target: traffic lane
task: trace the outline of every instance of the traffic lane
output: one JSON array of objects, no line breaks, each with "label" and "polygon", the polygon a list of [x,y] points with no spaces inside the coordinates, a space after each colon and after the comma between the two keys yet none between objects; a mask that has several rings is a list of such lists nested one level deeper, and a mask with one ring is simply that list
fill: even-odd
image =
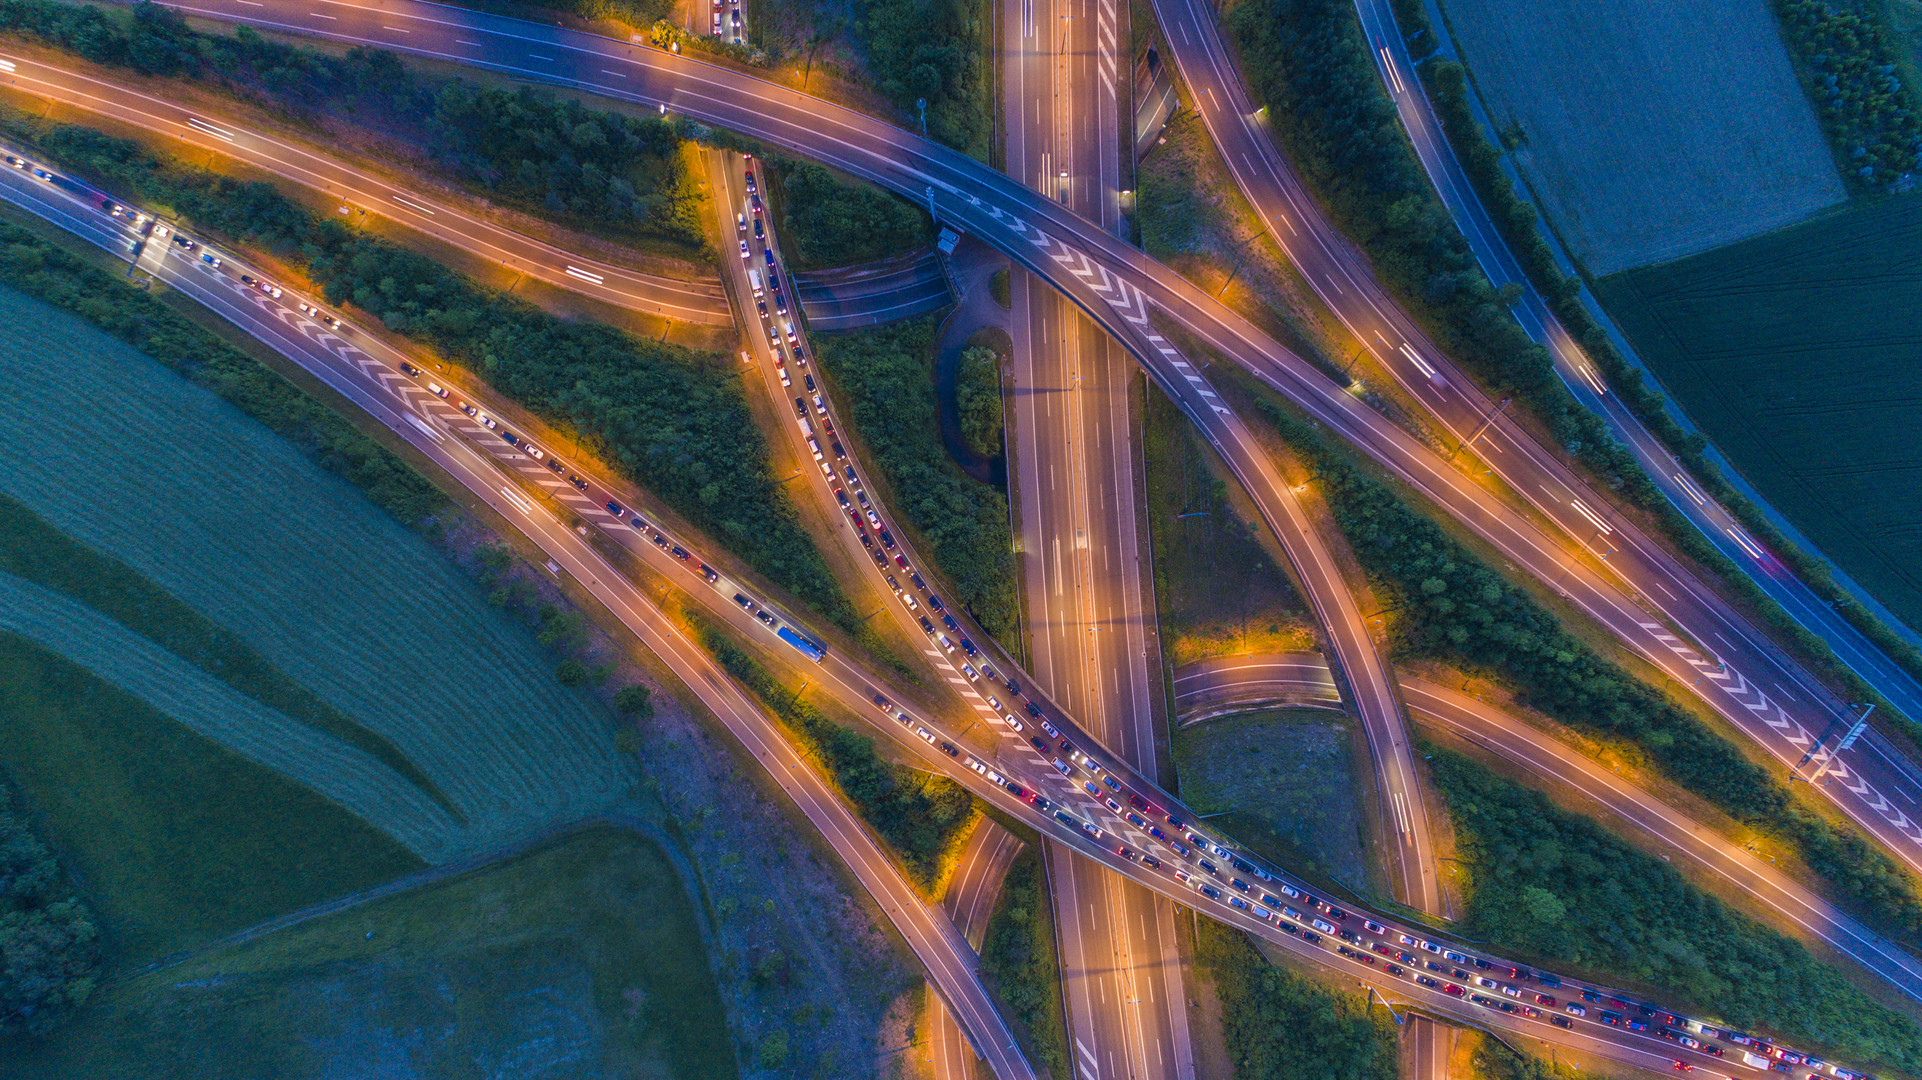
[{"label": "traffic lane", "polygon": [[1259,700],[1278,691],[1311,701],[1340,701],[1339,693],[1325,657],[1317,651],[1280,654],[1221,657],[1185,664],[1173,673],[1177,713],[1185,715],[1198,707]]},{"label": "traffic lane", "polygon": [[816,272],[795,275],[795,289],[811,329],[817,331],[839,331],[881,324],[935,311],[954,301],[939,263],[930,252],[905,265],[877,268],[855,268],[856,273]]},{"label": "traffic lane", "polygon": [[272,136],[250,131],[239,123],[204,110],[188,110],[152,96],[36,60],[5,54],[16,67],[14,88],[154,132],[202,150],[232,158],[306,188],[338,198],[432,238],[554,284],[634,309],[698,324],[724,324],[731,319],[718,283],[685,281],[645,273],[575,255],[546,242],[467,213],[464,209],[389,182],[344,163]]},{"label": "traffic lane", "polygon": [[[423,414],[407,406],[393,388],[414,386],[399,369],[400,360],[375,339],[364,339],[351,346],[263,294],[197,262],[167,255],[168,244],[158,258],[144,258],[139,267],[285,355],[405,439],[518,528],[586,588],[662,659],[770,771],[862,881],[929,969],[944,997],[958,1006],[957,1013],[986,1032],[1005,1031],[975,976],[965,943],[944,916],[936,917],[913,893],[864,829],[713,663],[582,538],[531,502],[504,496],[500,464],[462,439],[428,434],[446,425],[416,424],[404,418]],[[1033,1075],[1016,1053],[997,1066],[997,1075],[1024,1077]],[[11,182],[2,191],[36,212],[44,205],[33,199],[18,200],[22,186]],[[57,224],[89,216],[61,207],[53,218]],[[105,238],[115,252],[129,238],[110,230]],[[437,400],[420,390],[415,404],[431,407]],[[352,352],[367,358],[357,364],[339,354]],[[369,373],[381,368],[384,380]]]},{"label": "traffic lane", "polygon": [[[1433,360],[1440,356],[1399,309],[1379,291],[1358,253],[1330,228],[1273,145],[1256,126],[1237,77],[1227,68],[1215,25],[1191,0],[1160,0],[1176,60],[1191,81],[1209,89],[1196,100],[1238,184],[1261,209],[1274,237],[1300,266],[1323,300],[1365,342],[1386,328]],[[1516,314],[1533,336],[1555,348],[1565,382],[1580,401],[1606,416],[1681,511],[1692,516],[1707,537],[1740,566],[1760,565],[1753,577],[1807,624],[1814,624],[1881,682],[1897,701],[1922,701],[1903,695],[1909,679],[1794,579],[1743,534],[1745,530],[1675,469],[1665,448],[1604,388],[1576,346],[1532,289]],[[1526,281],[1494,234],[1444,140],[1435,135],[1425,97],[1406,88],[1415,85],[1399,35],[1376,32],[1384,76],[1426,165],[1481,259],[1498,280]],[[1453,380],[1462,396],[1458,404],[1427,378],[1410,378],[1404,366],[1389,365],[1401,384],[1445,420],[1478,425],[1493,406],[1460,377]],[[1715,613],[1722,630],[1747,638],[1753,647],[1772,649],[1689,574],[1637,535],[1629,539],[1669,574],[1652,582],[1657,589],[1682,588]],[[1504,416],[1487,433],[1551,472],[1558,464]],[[1372,9],[1381,27],[1392,28],[1392,14],[1380,5],[1361,5],[1365,19]],[[1582,513],[1572,492],[1567,508],[1549,510],[1549,517],[1573,524],[1568,512]],[[1801,688],[1817,699],[1823,694],[1797,666],[1789,665]],[[1591,490],[1588,501],[1605,509],[1608,504]],[[1284,203],[1294,216],[1275,208]]]},{"label": "traffic lane", "polygon": [[[1752,856],[1744,849],[1559,740],[1492,705],[1405,671],[1397,675],[1411,712],[1421,720],[1451,732],[1595,802],[1750,897],[1758,907],[1773,911],[1808,935],[1844,955],[1917,1000],[1922,1000],[1922,961],[1863,926],[1832,904]],[[1273,685],[1292,679],[1303,690],[1320,685],[1328,676],[1306,655],[1283,666],[1256,664],[1208,672],[1222,687],[1239,677]]]},{"label": "traffic lane", "polygon": [[1007,872],[1027,845],[993,818],[983,817],[973,832],[947,888],[944,904],[957,926],[975,949],[979,950]]},{"label": "traffic lane", "polygon": [[[1311,955],[1327,953],[1318,943],[1298,941],[1288,945],[1290,939],[1270,925],[1224,903],[1193,893],[1163,877],[1146,873],[1143,867],[1129,862],[1099,845],[1090,845],[1082,833],[1044,818],[1042,828],[1056,837],[1067,837],[1066,843],[1081,845],[1085,853],[1092,846],[1092,855],[1112,868],[1133,874],[1160,892],[1195,907],[1206,914],[1283,941],[1285,946],[1298,948]],[[974,788],[977,794],[1015,810],[1021,809],[1024,804],[1006,791],[990,785],[965,770],[959,770],[930,750],[904,739],[910,747],[939,768],[950,770],[961,782]],[[339,370],[326,366],[329,353],[322,357],[322,365],[316,374],[339,388],[353,400],[366,401],[368,395],[355,380],[365,380],[365,370],[342,363]],[[548,539],[561,544],[573,544],[573,533],[563,531],[546,533]],[[846,698],[853,691],[828,677],[822,681],[834,692]],[[1345,963],[1355,966],[1352,960],[1331,953],[1323,956],[1324,962],[1340,966]],[[411,441],[424,446],[413,433],[416,428],[395,426]],[[265,303],[255,291],[246,290],[247,302],[257,305]],[[1440,1000],[1434,1003],[1444,1010],[1458,1007],[1452,1000]],[[41,187],[28,190],[35,195],[50,193],[51,189]],[[953,926],[942,919],[942,924],[950,935],[954,936]],[[317,325],[309,323],[308,327],[315,332],[320,331]],[[588,556],[598,560],[598,555],[589,549]],[[1464,1015],[1472,1015],[1465,1006],[1461,1006]],[[598,586],[604,584],[597,577],[593,582]],[[609,567],[609,579],[616,577]],[[397,382],[399,375],[389,372]],[[584,564],[577,572],[587,570]]]}]

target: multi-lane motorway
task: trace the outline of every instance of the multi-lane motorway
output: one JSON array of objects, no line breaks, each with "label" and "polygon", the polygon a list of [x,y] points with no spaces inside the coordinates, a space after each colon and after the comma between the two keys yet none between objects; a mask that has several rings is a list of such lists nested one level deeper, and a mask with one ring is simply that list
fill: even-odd
[{"label": "multi-lane motorway", "polygon": [[[1272,525],[1282,514],[1279,478],[1190,360],[1157,330],[1157,318],[1182,328],[1196,343],[1264,377],[1332,431],[1348,439],[1470,527],[1528,573],[1559,584],[1575,604],[1684,687],[1696,687],[1710,705],[1779,760],[1794,764],[1847,710],[1800,666],[1626,524],[1606,520],[1574,474],[1524,441],[1486,454],[1507,488],[1490,491],[1183,279],[1069,210],[957,154],[888,124],[715,64],[580,33],[406,0],[389,0],[378,6],[326,0],[203,0],[179,6],[186,12],[467,63],[678,111],[823,160],[932,205],[941,218],[1000,248],[1053,283],[1127,346],[1227,458]],[[1922,788],[1888,760],[1857,754],[1827,766],[1834,781],[1821,792],[1911,865],[1922,865],[1922,827],[1893,801]]]},{"label": "multi-lane motorway", "polygon": [[[581,477],[582,493],[560,486],[525,449],[525,435],[510,443],[497,429],[470,422],[408,375],[405,359],[364,331],[351,340],[235,279],[234,266],[208,267],[160,241],[142,250],[126,221],[24,170],[7,170],[0,193],[123,257],[133,248],[146,271],[264,340],[406,439],[524,532],[665,658],[804,806],[924,960],[935,983],[998,1076],[1033,1075],[980,991],[951,922],[911,895],[865,832],[788,750],[767,721],[654,609],[644,592],[601,557],[594,541],[615,543],[665,577],[684,582],[692,601],[747,636],[768,631],[725,598],[740,582],[695,578],[690,553],[670,552],[667,537],[599,504],[607,495],[640,502],[630,488]],[[1483,1027],[1547,1038],[1621,1061],[1656,1068],[1687,1054],[1650,1032],[1573,1021],[1552,1029],[1543,1015],[1487,997],[1477,1003],[1424,974],[1422,983],[1380,969],[1371,955],[1321,939],[1321,929],[1356,918],[1305,897],[1303,887],[1189,823],[1185,831],[1223,865],[1214,873],[1180,857],[1172,837],[1150,836],[1083,795],[1034,755],[1002,753],[995,765],[1052,800],[1046,808],[933,748],[944,738],[963,738],[934,715],[915,716],[892,707],[877,727],[1006,812],[1022,814],[1051,839],[1079,844],[1084,854],[1198,910],[1356,977],[1371,979],[1394,1000]],[[1158,820],[1191,819],[1190,811],[1080,733],[1050,707],[1065,736],[1081,740],[1075,773],[1093,777]],[[1506,965],[1434,943],[1431,930],[1380,916],[1367,928],[1379,950],[1417,948],[1461,966],[1427,960],[1444,978],[1495,981]],[[828,653],[811,672],[818,688],[856,709],[886,682],[844,657]],[[527,432],[540,430],[531,420],[469,388],[458,388]],[[551,492],[581,524],[571,530],[529,492]],[[1253,874],[1246,898],[1210,883],[1233,873]],[[1188,867],[1208,875],[1196,891]],[[1265,895],[1275,889],[1308,910]],[[1117,841],[1135,849],[1137,859],[1118,852]]]},{"label": "multi-lane motorway", "polygon": [[[1142,558],[1141,480],[1130,389],[1134,366],[1119,344],[1043,281],[1018,268],[1011,273],[1010,441],[1026,640],[1036,684],[1072,713],[1085,728],[1146,775],[1156,774],[1160,686],[1152,585]],[[1193,1080],[1194,1060],[1172,903],[1056,843],[1047,850],[1074,1071],[1088,1079]],[[1129,11],[1114,0],[1002,0],[1004,150],[1010,175],[1112,230],[1122,222],[1118,196],[1121,161],[1117,66]]]}]

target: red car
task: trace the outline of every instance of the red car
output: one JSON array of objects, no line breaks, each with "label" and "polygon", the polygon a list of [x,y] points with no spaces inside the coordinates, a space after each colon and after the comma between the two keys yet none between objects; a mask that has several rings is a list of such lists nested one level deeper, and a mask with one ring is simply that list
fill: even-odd
[{"label": "red car", "polygon": [[1444,992],[1450,995],[1458,997],[1466,997],[1466,992],[1462,987],[1453,983],[1449,983],[1444,986]]}]

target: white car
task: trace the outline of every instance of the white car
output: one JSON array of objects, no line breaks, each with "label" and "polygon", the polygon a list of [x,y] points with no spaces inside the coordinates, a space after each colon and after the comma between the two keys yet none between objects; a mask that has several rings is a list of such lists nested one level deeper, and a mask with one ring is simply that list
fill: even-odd
[{"label": "white car", "polygon": [[1017,718],[1012,715],[1005,715],[1003,719],[1006,724],[1013,730],[1017,732],[1024,732],[1024,726]]},{"label": "white car", "polygon": [[749,245],[746,240],[741,240],[739,244],[739,249],[740,257],[744,260],[748,260],[752,257]]}]

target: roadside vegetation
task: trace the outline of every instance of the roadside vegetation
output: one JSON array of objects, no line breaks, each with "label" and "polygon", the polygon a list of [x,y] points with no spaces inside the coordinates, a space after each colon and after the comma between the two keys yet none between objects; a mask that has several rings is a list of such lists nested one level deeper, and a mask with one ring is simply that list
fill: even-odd
[{"label": "roadside vegetation", "polygon": [[1324,984],[1268,962],[1242,933],[1210,919],[1196,919],[1196,966],[1212,983],[1221,1003],[1223,1031],[1237,1080],[1394,1080],[1397,1074],[1396,1026],[1385,1010],[1372,1010],[1366,997],[1332,990]]},{"label": "roadside vegetation", "polygon": [[27,231],[0,221],[0,283],[79,316],[228,401],[301,448],[320,466],[344,478],[403,523],[430,531],[447,501],[435,487],[397,456],[312,399],[276,373],[125,279],[91,266]]},{"label": "roadside vegetation", "polygon": [[1631,846],[1593,821],[1558,808],[1543,796],[1497,776],[1464,756],[1427,744],[1430,772],[1449,809],[1466,873],[1464,934],[1535,958],[1566,975],[1576,971],[1653,988],[1673,998],[1680,1008],[1834,1053],[1852,1065],[1874,1063],[1912,1074],[1922,1063],[1922,1032],[1912,1020],[1877,1002],[1796,942],[1752,920],[1691,885],[1666,863]]},{"label": "roadside vegetation", "polygon": [[857,264],[901,254],[933,242],[933,223],[924,210],[874,186],[841,178],[823,166],[779,156],[769,159],[767,172],[776,177],[780,195],[779,208],[783,217],[781,236],[793,242],[796,269],[809,269]]},{"label": "roadside vegetation", "polygon": [[879,90],[906,116],[919,123],[917,101],[926,100],[926,131],[931,138],[983,161],[989,160],[997,106],[992,99],[992,69],[982,50],[983,27],[993,22],[985,0],[858,0],[854,34],[866,50],[866,60]]},{"label": "roadside vegetation", "polygon": [[[1789,540],[1756,504],[1730,484],[1706,454],[1707,439],[1684,430],[1669,411],[1665,398],[1620,352],[1580,298],[1581,281],[1565,276],[1543,237],[1536,207],[1520,198],[1501,165],[1502,153],[1488,139],[1470,109],[1468,75],[1460,64],[1431,55],[1416,66],[1451,145],[1497,230],[1551,310],[1603,374],[1617,395],[1715,500],[1734,513],[1746,529],[1879,648],[1916,676],[1922,677],[1922,651],[1865,608],[1836,582],[1830,565]],[[1871,700],[1873,692],[1834,655],[1826,642],[1789,616],[1732,562],[1670,508],[1660,503],[1649,506],[1671,541],[1746,598],[1774,632],[1795,643],[1826,678],[1850,685],[1855,696]],[[1595,285],[1599,296],[1672,388],[1697,368],[1662,363],[1664,353],[1687,336],[1635,328],[1651,316],[1647,306],[1618,283],[1642,281],[1682,266],[1700,266],[1701,259],[1688,259],[1616,275]],[[1434,37],[1420,4],[1402,0],[1396,4],[1397,18],[1416,54],[1427,48]],[[1878,298],[1877,313],[1908,310],[1906,304]],[[1721,449],[1741,454],[1725,429],[1717,437]],[[1705,423],[1700,401],[1686,402],[1691,417]],[[1815,527],[1804,511],[1791,514],[1803,529]],[[1824,231],[1820,224],[1784,231],[1790,235]],[[1832,553],[1844,545],[1823,537],[1820,549]],[[1901,608],[1888,590],[1878,588],[1879,597]],[[1804,311],[1833,310],[1833,299]],[[1755,319],[1745,315],[1734,325],[1752,327]],[[1888,281],[1871,273],[1864,276],[1877,283]],[[1919,729],[1904,722],[1912,736]],[[1717,327],[1716,340],[1727,332]]]},{"label": "roadside vegetation", "polygon": [[849,404],[855,434],[871,453],[868,459],[879,471],[889,501],[924,540],[926,553],[955,585],[954,598],[986,631],[1007,645],[1019,628],[1019,600],[1006,497],[1000,490],[967,476],[941,443],[933,364],[936,319],[928,317],[861,332],[816,336],[817,358],[841,400]]},{"label": "roadside vegetation", "polygon": [[1462,1036],[1477,1040],[1470,1062],[1476,1080],[1580,1080],[1588,1074],[1572,1065],[1518,1053],[1502,1042],[1479,1032],[1465,1032]]},{"label": "roadside vegetation", "polygon": [[1316,429],[1262,397],[1256,406],[1311,469],[1335,519],[1392,617],[1392,649],[1400,656],[1433,658],[1512,686],[1526,704],[1575,729],[1637,748],[1662,774],[1735,817],[1787,843],[1852,907],[1887,932],[1909,941],[1922,940],[1922,902],[1913,879],[1894,860],[1849,828],[1832,823],[1798,801],[1772,771],[1756,764],[1724,737],[1562,628],[1552,614],[1322,438]]},{"label": "roadside vegetation", "polygon": [[1216,656],[1281,652],[1315,647],[1316,639],[1305,618],[1304,606],[1290,583],[1257,540],[1253,529],[1231,498],[1229,485],[1211,470],[1207,454],[1187,417],[1156,387],[1147,388],[1143,456],[1160,632],[1167,661],[1173,667]]},{"label": "roadside vegetation", "polygon": [[461,79],[418,74],[389,51],[357,47],[341,56],[271,41],[242,26],[232,36],[194,32],[176,11],[145,1],[125,10],[63,4],[49,0],[0,0],[0,28],[105,65],[124,67],[143,75],[190,78],[285,113],[325,131],[337,120],[361,126],[379,136],[379,151],[450,177],[490,198],[587,230],[689,257],[704,248],[697,177],[682,163],[681,130],[674,121],[593,110],[528,87],[514,92],[485,88]]},{"label": "roadside vegetation", "polygon": [[720,630],[702,620],[696,623],[703,644],[723,667],[761,700],[796,740],[804,754],[816,762],[902,862],[911,880],[925,893],[932,891],[952,843],[973,820],[977,810],[966,789],[944,776],[891,763],[879,756],[875,739],[833,720],[775,679],[759,661]]},{"label": "roadside vegetation", "polygon": [[69,125],[47,125],[36,139],[56,160],[117,190],[170,207],[195,226],[260,247],[299,266],[320,286],[329,305],[350,304],[381,320],[384,325],[474,370],[501,391],[559,427],[576,432],[600,457],[846,630],[859,626],[850,605],[768,471],[765,441],[752,421],[734,371],[721,360],[599,324],[566,322],[516,298],[486,289],[419,254],[307,211],[267,184],[239,181],[151,155],[136,143]]},{"label": "roadside vegetation", "polygon": [[1051,900],[1041,851],[1030,843],[1010,867],[984,937],[980,962],[982,978],[1003,1007],[1002,1012],[1032,1060],[1055,1080],[1069,1080],[1073,1072],[1062,996]]},{"label": "roadside vegetation", "polygon": [[971,452],[984,459],[1000,458],[1005,451],[1003,403],[1000,370],[1001,356],[992,347],[974,344],[964,349],[959,357],[956,379],[956,392],[961,432],[964,443]]},{"label": "roadside vegetation", "polygon": [[42,1037],[91,998],[103,955],[94,910],[73,883],[71,871],[35,832],[23,808],[17,805],[7,784],[0,777],[0,1038],[21,1032]]},{"label": "roadside vegetation", "polygon": [[52,1041],[6,1048],[5,1075],[60,1080],[122,1075],[175,1080],[237,1075],[312,1076],[377,1060],[387,1072],[423,1076],[643,1076],[671,1080],[730,1080],[740,1073],[700,916],[676,867],[654,842],[616,827],[580,831],[508,860],[189,957],[162,970],[126,974],[96,994],[92,1005]]}]

